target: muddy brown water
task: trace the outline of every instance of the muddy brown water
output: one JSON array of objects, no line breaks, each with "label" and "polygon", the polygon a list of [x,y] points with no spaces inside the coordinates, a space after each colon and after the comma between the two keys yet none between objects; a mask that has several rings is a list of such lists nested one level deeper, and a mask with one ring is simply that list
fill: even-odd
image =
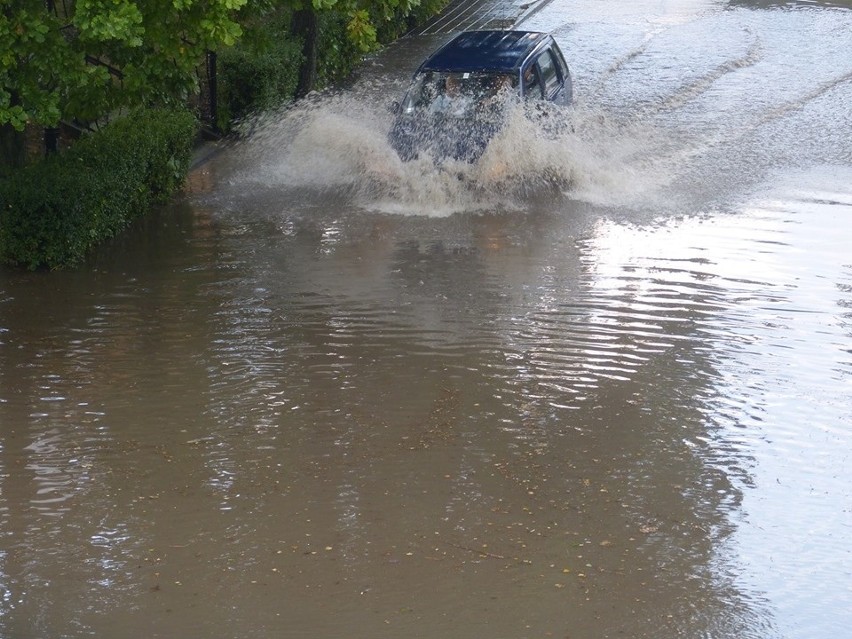
[{"label": "muddy brown water", "polygon": [[613,4],[555,1],[523,25],[554,32],[570,60],[579,98],[573,131],[553,138],[518,115],[478,168],[399,163],[387,146],[388,111],[413,64],[436,38],[411,39],[372,63],[361,86],[254,122],[254,134],[196,169],[185,196],[139,223],[73,273],[0,273],[0,634],[7,638],[102,637],[779,638],[844,637],[852,623],[852,136],[852,13],[842,5],[694,2]]}]

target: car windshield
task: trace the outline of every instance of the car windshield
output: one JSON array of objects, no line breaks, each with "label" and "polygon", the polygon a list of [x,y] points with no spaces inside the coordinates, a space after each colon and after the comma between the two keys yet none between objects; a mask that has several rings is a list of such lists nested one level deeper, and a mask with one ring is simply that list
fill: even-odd
[{"label": "car windshield", "polygon": [[496,98],[500,93],[512,90],[517,84],[517,79],[508,74],[486,73],[456,73],[422,72],[415,77],[402,106],[402,113],[411,115],[417,111],[426,110],[431,113],[461,116],[468,114],[474,106],[480,105],[485,101]]}]

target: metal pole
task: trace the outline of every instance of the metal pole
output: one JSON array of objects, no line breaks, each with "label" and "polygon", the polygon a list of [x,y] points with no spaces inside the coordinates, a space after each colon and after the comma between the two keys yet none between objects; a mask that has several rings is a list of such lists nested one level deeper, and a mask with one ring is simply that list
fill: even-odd
[{"label": "metal pole", "polygon": [[214,131],[218,131],[218,101],[217,78],[217,54],[213,51],[207,51],[207,71],[208,81],[209,103],[209,110],[211,121],[211,126]]},{"label": "metal pole", "polygon": [[51,127],[51,128],[44,128],[44,136],[45,150],[46,154],[58,153],[58,145],[60,134],[60,128]]}]

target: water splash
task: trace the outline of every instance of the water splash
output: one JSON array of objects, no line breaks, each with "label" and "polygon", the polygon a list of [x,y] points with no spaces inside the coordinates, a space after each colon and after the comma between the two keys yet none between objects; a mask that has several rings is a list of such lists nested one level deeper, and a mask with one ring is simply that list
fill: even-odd
[{"label": "water splash", "polygon": [[326,204],[329,197],[340,198],[349,206],[386,213],[442,217],[461,212],[525,210],[532,199],[568,199],[606,205],[634,204],[656,191],[665,173],[655,166],[654,135],[647,126],[618,122],[595,109],[579,105],[567,110],[540,103],[533,108],[516,102],[508,105],[505,124],[478,162],[448,161],[437,163],[428,155],[403,163],[387,140],[393,114],[366,91],[313,97],[297,105],[263,113],[242,124],[242,138],[227,155],[225,175],[215,195],[234,199],[271,197],[299,208]]}]

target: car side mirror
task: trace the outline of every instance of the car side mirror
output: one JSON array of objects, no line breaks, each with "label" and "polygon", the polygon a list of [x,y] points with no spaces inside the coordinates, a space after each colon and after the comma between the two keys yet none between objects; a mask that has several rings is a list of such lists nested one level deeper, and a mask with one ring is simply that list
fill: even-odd
[{"label": "car side mirror", "polygon": [[388,110],[389,112],[395,115],[399,113],[401,108],[401,104],[398,101],[394,101],[389,105]]}]

